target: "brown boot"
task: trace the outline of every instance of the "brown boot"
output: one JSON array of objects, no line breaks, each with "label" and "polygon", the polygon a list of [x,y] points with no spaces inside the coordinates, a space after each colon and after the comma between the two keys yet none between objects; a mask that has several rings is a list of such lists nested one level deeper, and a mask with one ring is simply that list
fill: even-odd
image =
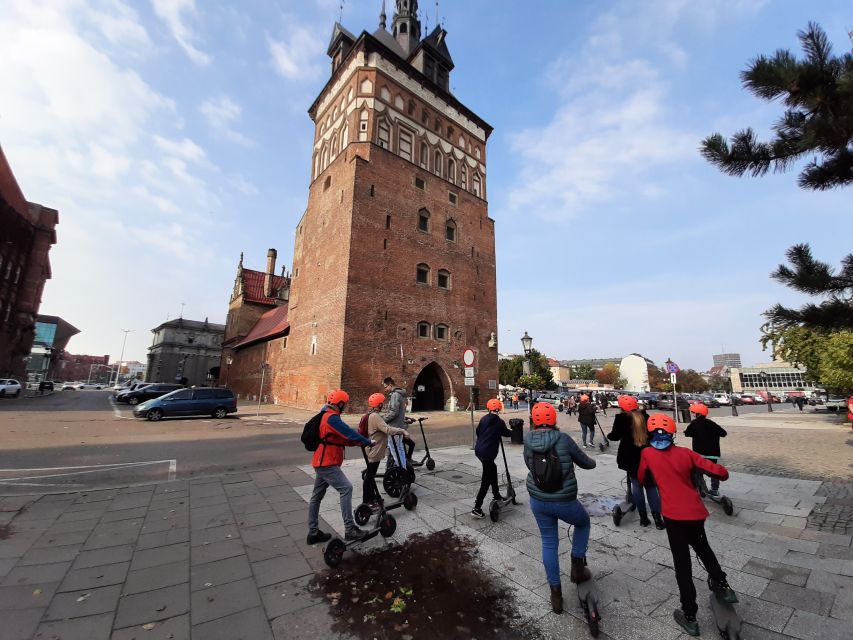
[{"label": "brown boot", "polygon": [[591,573],[586,566],[586,558],[577,558],[573,556],[571,558],[571,569],[570,578],[571,582],[578,584],[586,581],[591,578]]},{"label": "brown boot", "polygon": [[551,594],[551,603],[553,612],[559,614],[563,613],[563,599],[562,594],[561,585],[555,586],[550,586]]}]

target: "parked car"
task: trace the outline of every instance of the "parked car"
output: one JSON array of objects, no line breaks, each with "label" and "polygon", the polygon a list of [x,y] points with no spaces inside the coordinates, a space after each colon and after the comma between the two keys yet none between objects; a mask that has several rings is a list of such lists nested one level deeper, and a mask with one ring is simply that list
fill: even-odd
[{"label": "parked car", "polygon": [[154,399],[148,400],[140,404],[133,410],[134,416],[152,421],[157,421],[165,417],[209,415],[217,419],[225,418],[228,414],[237,412],[236,398],[231,390],[219,388],[203,388],[189,389],[181,388]]},{"label": "parked car", "polygon": [[22,391],[22,385],[17,380],[11,379],[0,379],[0,397],[6,396],[19,397]]},{"label": "parked car", "polygon": [[694,396],[698,402],[705,404],[708,408],[719,408],[720,404],[715,397],[709,394],[698,394]]},{"label": "parked car", "polygon": [[838,411],[847,409],[847,397],[832,394],[828,396],[824,403],[825,408],[831,411]]},{"label": "parked car", "polygon": [[[656,408],[663,410],[673,410],[673,399],[671,394],[662,394],[659,399]],[[681,394],[678,394],[678,409],[688,409],[691,403]]]},{"label": "parked car", "polygon": [[718,392],[713,395],[714,398],[720,406],[730,406],[732,402],[731,397],[727,394]]},{"label": "parked car", "polygon": [[661,396],[661,394],[653,392],[648,392],[646,393],[641,393],[637,396],[638,402],[648,408],[657,408],[658,404],[658,401]]},{"label": "parked car", "polygon": [[104,385],[100,383],[82,383],[82,382],[77,385],[77,390],[100,390],[104,388]]},{"label": "parked car", "polygon": [[155,383],[142,386],[133,391],[119,395],[116,400],[122,402],[126,402],[131,405],[137,405],[146,401],[158,398],[173,391],[184,388],[181,384],[161,383]]},{"label": "parked car", "polygon": [[76,390],[77,388],[77,384],[79,383],[73,382],[64,382],[60,387],[62,391],[71,390]]},{"label": "parked car", "polygon": [[149,382],[134,382],[125,389],[126,390],[121,391],[116,394],[116,400],[122,402],[127,402],[126,395],[132,392],[147,386],[153,384]]},{"label": "parked car", "polygon": [[544,393],[535,398],[534,402],[545,402],[551,404],[561,410],[564,404],[564,400],[561,394],[553,393]]},{"label": "parked car", "polygon": [[739,398],[742,405],[753,405],[757,404],[756,397],[749,394],[742,394]]}]

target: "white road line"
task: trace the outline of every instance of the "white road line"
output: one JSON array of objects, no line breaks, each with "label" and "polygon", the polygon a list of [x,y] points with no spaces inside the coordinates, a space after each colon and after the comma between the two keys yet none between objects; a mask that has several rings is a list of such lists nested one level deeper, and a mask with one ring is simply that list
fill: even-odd
[{"label": "white road line", "polygon": [[176,460],[170,460],[168,476],[168,481],[174,481],[176,478]]},{"label": "white road line", "polygon": [[125,416],[121,414],[121,412],[113,398],[109,398],[109,401],[112,406],[114,413],[114,417],[122,419],[134,419],[131,417]]},{"label": "white road line", "polygon": [[144,461],[120,463],[103,464],[97,465],[71,466],[59,467],[37,468],[2,469],[0,469],[0,473],[19,471],[42,471],[59,470],[82,469],[92,469],[102,467],[112,467],[137,465],[162,464],[175,462],[174,460],[166,459],[168,460]]}]

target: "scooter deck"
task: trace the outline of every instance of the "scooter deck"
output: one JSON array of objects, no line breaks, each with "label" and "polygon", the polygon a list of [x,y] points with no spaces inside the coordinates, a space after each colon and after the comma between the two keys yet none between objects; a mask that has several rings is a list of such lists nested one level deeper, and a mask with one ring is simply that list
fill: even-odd
[{"label": "scooter deck", "polygon": [[599,626],[601,619],[598,606],[599,598],[596,584],[593,578],[590,579],[577,585],[578,599],[584,613],[591,635],[596,638],[599,634]]},{"label": "scooter deck", "polygon": [[727,640],[742,640],[742,620],[733,605],[726,603],[720,599],[718,595],[712,592],[710,595],[710,605],[716,625],[722,637]]}]

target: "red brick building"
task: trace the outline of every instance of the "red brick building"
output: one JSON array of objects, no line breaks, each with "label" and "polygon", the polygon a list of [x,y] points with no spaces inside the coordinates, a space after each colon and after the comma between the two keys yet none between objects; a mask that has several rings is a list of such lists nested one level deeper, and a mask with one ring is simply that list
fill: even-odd
[{"label": "red brick building", "polygon": [[0,149],[0,377],[14,377],[24,381],[27,363],[35,335],[35,325],[45,281],[51,277],[49,254],[51,245],[56,243],[55,227],[58,223],[58,211],[26,201],[1,147]]},{"label": "red brick building", "polygon": [[[454,396],[463,408],[468,402],[461,361],[466,347],[478,352],[472,396],[479,405],[496,395],[498,374],[494,221],[489,217],[486,196],[486,144],[492,128],[449,92],[449,77],[454,65],[446,43],[447,32],[439,26],[422,41],[417,0],[399,0],[389,34],[382,14],[378,31],[355,36],[336,23],[328,50],[332,62],[331,77],[308,112],[316,126],[307,210],[298,224],[287,302],[288,336],[276,348],[267,340],[263,351],[256,346],[254,365],[238,363],[246,373],[264,357],[269,364],[270,396],[275,402],[306,408],[317,407],[330,389],[341,387],[350,393],[355,408],[363,407],[369,394],[381,389],[382,378],[390,375],[413,396],[414,410],[445,409]],[[229,385],[238,383],[233,366],[239,359],[235,353]]]},{"label": "red brick building", "polygon": [[109,366],[110,356],[78,355],[65,352],[60,359],[51,362],[51,369],[52,373],[49,377],[56,381],[74,381],[108,383],[112,378],[115,368]]}]

